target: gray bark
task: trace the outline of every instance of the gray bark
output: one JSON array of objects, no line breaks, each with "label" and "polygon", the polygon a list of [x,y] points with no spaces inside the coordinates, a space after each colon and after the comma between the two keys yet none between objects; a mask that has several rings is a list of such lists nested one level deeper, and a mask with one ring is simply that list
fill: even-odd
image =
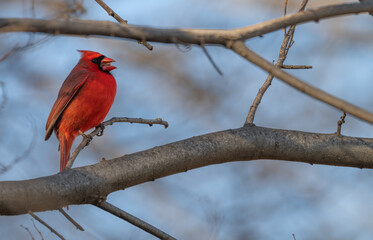
[{"label": "gray bark", "polygon": [[105,161],[94,165],[72,169],[50,176],[21,181],[6,181],[0,182],[0,215],[12,215],[23,214],[30,210],[34,212],[58,209],[66,205],[96,203],[112,192],[170,175],[205,166],[236,161],[244,161],[264,159],[273,159],[318,164],[364,168],[373,168],[373,139],[349,137],[333,134],[323,134],[286,130],[272,129],[247,125],[241,128],[212,133],[191,138]]}]

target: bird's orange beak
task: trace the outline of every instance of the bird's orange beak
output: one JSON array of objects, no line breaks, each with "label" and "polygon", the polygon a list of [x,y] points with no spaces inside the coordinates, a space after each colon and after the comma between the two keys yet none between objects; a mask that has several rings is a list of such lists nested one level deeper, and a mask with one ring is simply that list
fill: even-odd
[{"label": "bird's orange beak", "polygon": [[102,67],[103,71],[107,71],[110,72],[112,70],[116,69],[116,67],[111,65],[112,62],[114,62],[116,61],[110,58],[106,57],[102,59],[101,62],[101,69]]}]

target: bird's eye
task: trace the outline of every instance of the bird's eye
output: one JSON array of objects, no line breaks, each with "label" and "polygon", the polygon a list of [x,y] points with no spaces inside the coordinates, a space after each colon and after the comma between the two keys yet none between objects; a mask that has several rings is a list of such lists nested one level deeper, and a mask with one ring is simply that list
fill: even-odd
[{"label": "bird's eye", "polygon": [[102,59],[106,58],[104,57],[106,56],[102,55],[99,57],[95,58],[91,60],[91,62],[96,64],[99,65],[101,64]]},{"label": "bird's eye", "polygon": [[92,63],[99,64],[99,59],[97,58],[95,58],[91,60]]}]

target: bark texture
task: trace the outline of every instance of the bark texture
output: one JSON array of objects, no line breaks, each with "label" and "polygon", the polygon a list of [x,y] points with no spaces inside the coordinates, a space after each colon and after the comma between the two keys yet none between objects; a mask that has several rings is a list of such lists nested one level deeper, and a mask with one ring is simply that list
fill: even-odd
[{"label": "bark texture", "polygon": [[241,128],[212,133],[191,138],[105,161],[94,165],[72,169],[50,176],[20,181],[6,181],[0,182],[0,215],[14,215],[26,213],[30,210],[34,212],[57,209],[67,205],[96,203],[112,192],[170,175],[205,166],[235,161],[243,161],[265,159],[272,159],[338,166],[345,166],[363,168],[373,168],[373,139],[349,137],[333,134],[321,134],[287,130],[272,129],[247,125]]}]

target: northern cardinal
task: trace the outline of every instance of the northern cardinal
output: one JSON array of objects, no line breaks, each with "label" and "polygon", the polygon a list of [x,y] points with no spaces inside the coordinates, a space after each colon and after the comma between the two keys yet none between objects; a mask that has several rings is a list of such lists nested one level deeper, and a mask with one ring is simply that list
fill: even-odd
[{"label": "northern cardinal", "polygon": [[54,131],[60,144],[60,171],[64,170],[70,157],[70,151],[75,137],[98,125],[103,121],[112,105],[116,94],[116,81],[110,72],[117,67],[110,65],[115,61],[97,52],[81,50],[77,50],[83,54],[79,61],[62,84],[56,101],[49,115],[46,125],[46,131],[45,140],[49,139],[54,129]]}]

